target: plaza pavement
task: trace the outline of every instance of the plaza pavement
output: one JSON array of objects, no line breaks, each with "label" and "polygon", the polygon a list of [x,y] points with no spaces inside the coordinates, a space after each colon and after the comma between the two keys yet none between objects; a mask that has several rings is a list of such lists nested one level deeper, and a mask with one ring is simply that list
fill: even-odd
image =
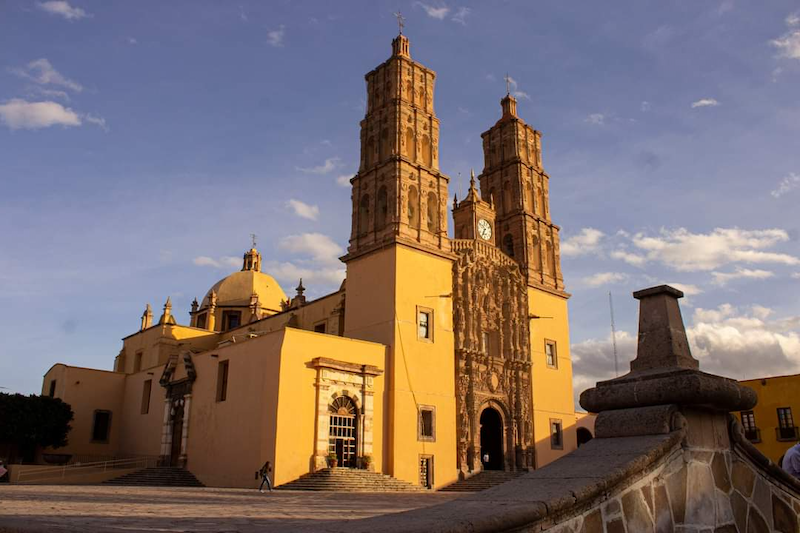
[{"label": "plaza pavement", "polygon": [[196,532],[245,533],[324,529],[327,523],[393,513],[437,504],[457,498],[458,494],[432,493],[349,493],[282,491],[261,494],[256,490],[237,489],[85,486],[0,485],[0,533],[62,532]]}]

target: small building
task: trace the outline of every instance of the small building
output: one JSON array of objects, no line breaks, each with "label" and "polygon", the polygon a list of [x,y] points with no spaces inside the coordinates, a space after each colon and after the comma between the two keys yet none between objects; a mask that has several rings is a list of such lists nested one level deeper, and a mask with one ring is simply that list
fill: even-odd
[{"label": "small building", "polygon": [[744,428],[746,438],[755,445],[758,450],[773,461],[777,463],[788,449],[800,440],[800,433],[793,417],[800,411],[800,373],[791,375],[768,377],[740,381],[741,384],[755,391],[758,397],[758,404],[751,410],[735,413]]}]

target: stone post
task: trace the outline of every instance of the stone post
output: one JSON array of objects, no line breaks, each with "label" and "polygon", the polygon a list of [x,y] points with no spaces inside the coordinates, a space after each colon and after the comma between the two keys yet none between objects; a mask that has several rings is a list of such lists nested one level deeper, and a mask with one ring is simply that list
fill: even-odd
[{"label": "stone post", "polygon": [[170,421],[171,399],[167,397],[164,404],[164,414],[162,428],[161,448],[160,459],[160,463],[167,465],[169,464],[171,441],[172,436],[171,434]]},{"label": "stone post", "polygon": [[181,449],[179,459],[180,466],[185,468],[187,463],[188,432],[189,426],[191,401],[192,397],[191,393],[184,396],[183,417],[183,422],[181,442]]}]

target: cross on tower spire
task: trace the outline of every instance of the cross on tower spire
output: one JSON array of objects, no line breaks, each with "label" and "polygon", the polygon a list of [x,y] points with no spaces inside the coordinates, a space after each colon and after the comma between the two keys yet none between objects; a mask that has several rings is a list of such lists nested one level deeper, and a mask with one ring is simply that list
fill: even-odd
[{"label": "cross on tower spire", "polygon": [[506,75],[504,77],[506,84],[507,91],[507,95],[510,95],[510,87],[511,77],[510,77],[507,72]]},{"label": "cross on tower spire", "polygon": [[393,14],[397,20],[398,21],[399,31],[399,35],[402,35],[405,19],[402,15],[400,11],[397,12]]}]

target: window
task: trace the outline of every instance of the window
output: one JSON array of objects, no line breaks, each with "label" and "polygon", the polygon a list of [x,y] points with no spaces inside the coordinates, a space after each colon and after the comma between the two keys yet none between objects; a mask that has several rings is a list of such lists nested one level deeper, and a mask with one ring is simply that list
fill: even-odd
[{"label": "window", "polygon": [[550,419],[551,447],[553,449],[563,449],[562,421],[558,419]]},{"label": "window", "polygon": [[793,417],[790,407],[777,408],[777,413],[779,426],[776,428],[777,440],[781,441],[788,440],[796,440],[798,434],[797,427],[794,426]]},{"label": "window", "polygon": [[224,361],[220,361],[218,366],[217,387],[217,393],[216,397],[218,403],[226,400],[227,394],[229,367],[229,360]]},{"label": "window", "polygon": [[419,200],[419,194],[415,186],[409,186],[408,201],[407,207],[408,211],[408,222],[412,229],[419,229],[420,225]]},{"label": "window", "polygon": [[94,417],[92,433],[92,442],[108,442],[110,429],[111,415],[111,411],[101,410],[94,411]]},{"label": "window", "polygon": [[241,311],[223,311],[223,331],[226,331],[237,328],[241,325]]},{"label": "window", "polygon": [[359,207],[358,230],[358,234],[361,235],[367,234],[369,230],[370,210],[370,198],[368,194],[362,196]]},{"label": "window", "polygon": [[314,331],[318,333],[326,333],[326,322],[322,322],[315,325],[314,326]]},{"label": "window", "polygon": [[56,388],[57,380],[51,380],[49,390],[49,397],[55,397],[55,392]]},{"label": "window", "polygon": [[436,194],[430,191],[427,198],[427,223],[428,231],[432,233],[437,233],[439,226],[439,213],[438,198]]},{"label": "window", "polygon": [[203,313],[198,315],[197,314],[196,323],[196,327],[201,329],[205,329],[206,328],[207,320],[207,313]]},{"label": "window", "polygon": [[142,366],[143,353],[140,351],[136,353],[134,359],[133,373],[136,373],[140,371]]},{"label": "window", "polygon": [[418,413],[418,440],[425,441],[435,442],[435,407],[431,406],[420,406]]},{"label": "window", "polygon": [[418,338],[422,340],[433,341],[433,325],[432,321],[433,315],[433,311],[429,309],[419,308],[417,309],[418,321]]},{"label": "window", "polygon": [[761,440],[759,431],[756,425],[753,411],[743,411],[740,413],[745,436],[746,438],[752,442],[760,442]]},{"label": "window", "polygon": [[545,340],[545,347],[546,363],[548,367],[553,368],[557,368],[557,357],[556,342],[549,340]]},{"label": "window", "polygon": [[141,403],[141,414],[149,414],[149,409],[151,392],[152,384],[152,380],[147,380],[143,382],[143,387]]},{"label": "window", "polygon": [[382,229],[386,225],[388,217],[388,195],[386,187],[382,186],[379,191],[377,196],[376,215],[376,230]]},{"label": "window", "polygon": [[511,234],[506,234],[503,239],[503,251],[510,257],[514,258],[514,245],[513,238]]}]

